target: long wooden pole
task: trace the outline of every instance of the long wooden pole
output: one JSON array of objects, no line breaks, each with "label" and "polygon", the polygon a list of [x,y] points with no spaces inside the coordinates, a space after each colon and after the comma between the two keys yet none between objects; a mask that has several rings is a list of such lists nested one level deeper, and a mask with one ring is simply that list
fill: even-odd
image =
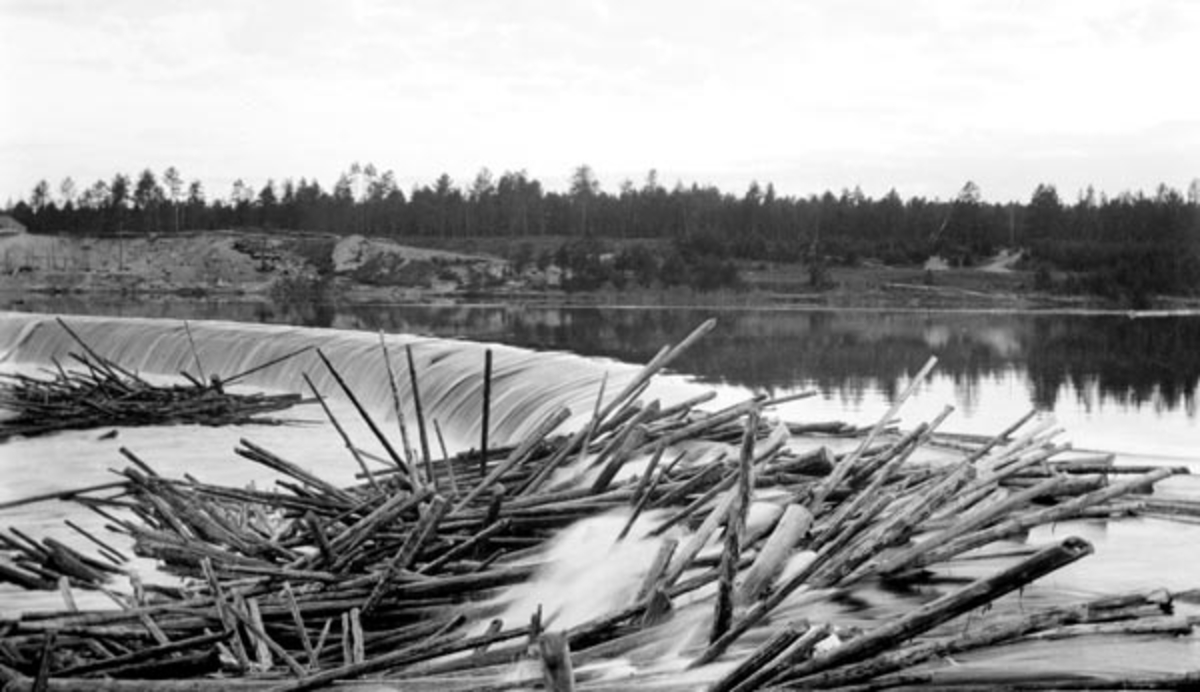
[{"label": "long wooden pole", "polygon": [[363,458],[344,429],[307,373],[303,373],[303,378],[321,407],[366,477],[370,486],[377,491],[381,490]]},{"label": "long wooden pole", "polygon": [[383,357],[391,391],[394,409],[401,438],[404,456],[411,467],[412,461],[412,453],[395,377],[384,335],[381,330],[379,334],[381,352]]},{"label": "long wooden pole", "polygon": [[485,475],[488,455],[488,440],[490,425],[491,386],[493,363],[493,354],[491,349],[486,349],[485,354],[484,375],[483,384],[480,453],[480,476]]},{"label": "long wooden pole", "polygon": [[408,468],[404,461],[395,450],[350,388],[333,365],[320,349],[317,349],[317,354],[357,410],[379,442],[384,448],[395,465],[411,477],[413,476],[412,469]]},{"label": "long wooden pole", "polygon": [[207,379],[203,366],[198,354],[189,323],[186,319],[184,325],[185,330],[189,343],[191,352],[197,368],[200,380],[202,382],[206,381]]},{"label": "long wooden pole", "polygon": [[127,485],[127,481],[114,481],[85,487],[46,493],[0,503],[0,510],[5,510],[20,506],[51,500],[68,500],[80,495],[108,489],[122,488]]},{"label": "long wooden pole", "polygon": [[412,393],[424,466],[429,484],[436,486],[436,478],[433,473],[430,449],[424,414],[421,401],[415,364],[411,346],[406,344],[405,349]]},{"label": "long wooden pole", "polygon": [[901,642],[906,641],[963,613],[986,604],[1047,574],[1093,553],[1093,546],[1082,538],[1068,537],[1061,542],[1044,548],[1021,562],[993,575],[979,579],[960,590],[937,599],[903,617],[896,619],[796,667],[787,673],[787,679],[795,680],[843,665],[871,657]]}]

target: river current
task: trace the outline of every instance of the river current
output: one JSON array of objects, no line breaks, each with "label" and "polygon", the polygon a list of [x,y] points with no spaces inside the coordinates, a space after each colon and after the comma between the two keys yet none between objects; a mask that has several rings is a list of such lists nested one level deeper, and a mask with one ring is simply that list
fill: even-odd
[{"label": "river current", "polygon": [[[1054,417],[1075,449],[1115,452],[1117,463],[1185,466],[1200,474],[1200,431],[1194,396],[1200,375],[1200,315],[940,313],[869,311],[684,310],[486,306],[385,306],[319,310],[244,304],[168,303],[77,309],[100,314],[63,316],[96,351],[152,378],[169,378],[200,363],[209,372],[228,376],[303,345],[321,347],[371,409],[392,427],[391,394],[381,373],[384,347],[401,368],[406,346],[414,353],[429,417],[438,419],[451,452],[476,445],[483,351],[490,347],[495,357],[493,440],[516,440],[559,403],[571,407],[575,426],[589,413],[602,379],[616,389],[664,344],[677,342],[704,319],[716,316],[719,325],[672,367],[649,394],[670,403],[713,389],[713,409],[761,392],[779,396],[815,389],[819,395],[783,405],[773,415],[795,423],[836,420],[865,425],[877,419],[931,354],[941,362],[900,413],[903,428],[931,419],[947,404],[957,408],[943,429],[967,433],[994,434],[1034,407],[1042,420]],[[0,444],[0,502],[110,480],[110,469],[126,465],[117,448],[128,446],[166,475],[188,473],[212,482],[270,484],[271,474],[250,467],[231,452],[242,436],[308,466],[334,483],[351,483],[356,466],[318,408],[306,407],[287,413],[302,423],[284,427],[207,428],[194,426],[119,429],[115,438],[100,439],[105,430],[73,432]],[[1096,544],[1096,554],[1042,580],[1023,597],[1033,603],[1160,587],[1177,590],[1200,587],[1200,526],[1158,519],[1075,521],[1031,532],[1031,545],[1074,533]],[[1115,675],[1190,670],[1200,665],[1200,644],[1195,635],[1176,641],[1072,642],[1007,647],[972,666],[1086,669]],[[34,374],[74,346],[48,314],[0,312],[0,369]],[[77,542],[62,523],[65,517],[102,532],[104,522],[70,504],[43,503],[0,512],[0,524]],[[304,391],[300,373],[308,373],[325,393],[334,393],[334,383],[309,355],[247,379],[245,389]],[[617,597],[559,574],[536,584],[540,601],[554,591],[565,603]],[[848,615],[869,626],[909,607],[903,597],[877,592]],[[61,605],[56,594],[24,594],[0,584],[0,614]],[[579,546],[605,542],[607,528],[600,522],[581,526],[561,545],[563,564],[579,563]],[[1200,501],[1200,476],[1168,479],[1158,493]],[[348,403],[335,398],[334,410],[356,440],[370,437]],[[638,574],[621,575],[619,565],[606,582],[636,581]],[[983,567],[972,563],[953,576],[974,576]],[[195,349],[186,338],[183,319],[188,319]]]}]

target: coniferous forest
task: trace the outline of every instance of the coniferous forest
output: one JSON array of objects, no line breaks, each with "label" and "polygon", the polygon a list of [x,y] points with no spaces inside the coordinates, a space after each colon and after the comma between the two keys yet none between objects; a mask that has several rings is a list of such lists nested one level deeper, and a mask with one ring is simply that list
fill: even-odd
[{"label": "coniferous forest", "polygon": [[[894,265],[913,265],[939,254],[953,266],[970,266],[1004,248],[1023,249],[1028,267],[1044,280],[1053,270],[1073,277],[1064,289],[1110,297],[1200,293],[1200,179],[1194,180],[1185,194],[1163,184],[1151,192],[1127,191],[1111,196],[1088,189],[1066,200],[1052,184],[1038,184],[1026,203],[987,203],[978,186],[968,181],[952,199],[902,198],[894,190],[876,200],[855,189],[803,197],[778,195],[773,185],[753,183],[739,194],[700,184],[664,186],[652,169],[640,184],[625,180],[612,190],[604,189],[589,165],[574,169],[567,191],[551,191],[521,170],[496,176],[485,168],[464,186],[445,174],[406,193],[397,186],[395,173],[355,163],[327,190],[315,179],[268,180],[259,188],[237,179],[228,194],[206,190],[198,179],[187,182],[174,166],[158,174],[148,168],[134,178],[123,173],[81,188],[69,176],[56,187],[39,181],[27,198],[10,205],[8,212],[33,232],[87,235],[169,234],[195,230],[240,229],[358,234],[411,240],[425,238],[452,243],[457,239],[563,237],[562,257],[584,262],[608,241],[651,239],[668,243],[679,256],[710,265],[718,283],[736,281],[728,260],[856,264],[867,259]],[[626,258],[636,271],[671,272],[671,264],[635,256]]]}]

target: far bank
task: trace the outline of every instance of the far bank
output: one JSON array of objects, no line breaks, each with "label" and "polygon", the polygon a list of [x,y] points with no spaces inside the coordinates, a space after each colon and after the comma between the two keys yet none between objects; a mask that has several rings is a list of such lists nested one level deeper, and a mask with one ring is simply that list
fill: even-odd
[{"label": "far bank", "polygon": [[[271,304],[477,304],[481,303],[778,308],[850,308],[1033,311],[1128,309],[1121,301],[1049,290],[1067,280],[1022,266],[1018,253],[1003,253],[994,261],[972,268],[953,268],[935,259],[920,265],[889,265],[868,259],[847,263],[736,261],[713,262],[662,260],[670,252],[661,241],[590,242],[554,237],[529,238],[516,242],[479,238],[408,244],[389,239],[307,233],[208,231],[124,237],[86,237],[24,233],[0,236],[0,308],[23,309],[63,302],[128,298],[159,302],[183,299]],[[1159,297],[1146,307],[1166,310],[1198,306],[1196,299]]]}]

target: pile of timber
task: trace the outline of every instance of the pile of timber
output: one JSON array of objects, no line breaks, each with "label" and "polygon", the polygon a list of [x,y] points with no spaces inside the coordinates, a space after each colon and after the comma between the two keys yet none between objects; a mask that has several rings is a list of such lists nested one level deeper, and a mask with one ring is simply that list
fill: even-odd
[{"label": "pile of timber", "polygon": [[55,359],[55,370],[45,377],[0,373],[0,410],[8,413],[0,419],[0,441],[19,436],[30,437],[65,430],[89,429],[111,426],[140,426],[190,424],[217,426],[252,423],[275,424],[282,422],[262,415],[284,410],[303,402],[299,394],[227,393],[225,387],[257,371],[303,352],[299,351],[228,378],[213,377],[205,382],[202,366],[199,378],[187,372],[180,373],[189,381],[185,384],[154,385],[137,374],[98,354],[59,317],[58,322],[85,352],[68,354],[77,367],[69,370]]},{"label": "pile of timber", "polygon": [[[676,347],[665,349],[628,386],[604,405],[602,390],[589,423],[567,436],[550,435],[570,414],[563,408],[551,414],[516,446],[431,460],[420,412],[421,450],[396,449],[363,411],[387,456],[375,461],[347,438],[348,448],[362,468],[362,483],[342,488],[245,439],[236,454],[281,474],[272,492],[166,477],[126,449],[130,465],[112,487],[71,496],[102,515],[136,554],[183,578],[178,587],[146,587],[133,574],[127,594],[112,584],[129,559],[116,546],[73,525],[99,552],[96,558],[49,538],[38,542],[15,529],[4,534],[0,576],[28,588],[59,588],[68,607],[0,621],[0,676],[10,690],[311,689],[366,680],[377,690],[697,688],[750,691],[767,687],[876,689],[935,681],[916,667],[957,653],[1042,638],[1136,634],[1169,637],[1191,632],[1196,619],[1173,614],[1173,595],[1162,591],[1117,595],[1040,609],[992,607],[1001,597],[1093,552],[1090,543],[1072,536],[1008,556],[1004,567],[865,631],[804,617],[805,605],[843,598],[865,584],[929,582],[943,565],[977,556],[994,543],[1023,536],[1034,527],[1079,517],[1128,516],[1144,509],[1144,491],[1181,469],[1161,468],[1118,475],[1122,469],[1095,459],[1066,460],[1051,422],[1034,423],[1032,412],[994,437],[963,441],[950,462],[915,463],[912,455],[933,440],[948,411],[904,434],[887,430],[912,388],[847,453],[794,452],[788,427],[763,415],[776,402],[760,396],[716,412],[697,411],[704,397],[669,406],[639,400],[650,378],[709,328],[707,323]],[[556,628],[555,613],[532,612],[504,622],[492,597],[500,590],[536,579],[547,542],[581,518],[615,514],[626,520],[618,541],[659,541],[635,596],[582,623]],[[672,631],[676,609],[707,609],[707,640],[683,652],[690,670],[629,669],[615,678],[601,663],[642,657]],[[1130,685],[1170,687],[1196,680],[1179,675],[1116,681],[1077,677],[1093,688]],[[82,611],[74,605],[77,589],[101,590],[117,604],[113,609]],[[780,505],[773,525],[754,528],[747,517],[755,502]],[[559,481],[557,470],[587,466],[587,483]],[[620,470],[635,459],[646,468],[627,477]],[[912,381],[919,384],[933,366],[932,360]]]}]

